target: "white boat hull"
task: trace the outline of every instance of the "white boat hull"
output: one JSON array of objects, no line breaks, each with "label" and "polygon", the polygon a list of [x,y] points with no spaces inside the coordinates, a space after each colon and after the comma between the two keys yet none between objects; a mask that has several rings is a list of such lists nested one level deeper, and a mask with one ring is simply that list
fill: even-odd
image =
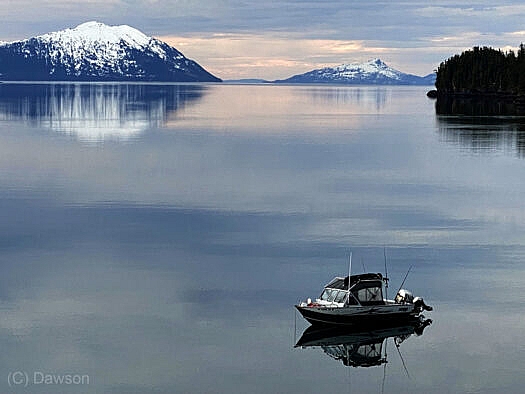
[{"label": "white boat hull", "polygon": [[377,320],[402,320],[416,316],[420,313],[420,309],[411,304],[384,304],[363,306],[332,307],[313,305],[306,305],[296,305],[296,307],[304,318],[313,324],[339,324],[346,325],[361,324],[369,322],[371,323]]}]

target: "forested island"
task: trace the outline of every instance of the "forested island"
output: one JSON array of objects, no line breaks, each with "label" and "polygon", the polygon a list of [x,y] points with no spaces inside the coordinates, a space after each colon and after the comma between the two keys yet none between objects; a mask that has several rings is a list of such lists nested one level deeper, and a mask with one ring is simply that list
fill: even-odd
[{"label": "forested island", "polygon": [[456,55],[441,63],[437,71],[434,95],[438,97],[442,96],[455,97],[486,97],[517,98],[521,100],[525,98],[525,46],[522,42],[517,52],[497,50],[490,47],[475,47],[471,50],[464,51],[461,55]]}]

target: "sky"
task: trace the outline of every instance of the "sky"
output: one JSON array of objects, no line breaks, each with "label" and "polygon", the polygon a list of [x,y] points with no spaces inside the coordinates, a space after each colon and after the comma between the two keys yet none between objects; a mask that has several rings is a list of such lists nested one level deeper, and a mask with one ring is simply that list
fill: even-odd
[{"label": "sky", "polygon": [[0,40],[13,41],[74,26],[87,21],[95,20],[112,25],[128,24],[151,36],[164,40],[217,76],[224,79],[259,78],[270,80],[282,79],[318,68],[379,58],[398,70],[422,76],[433,72],[443,60],[468,48],[485,45],[508,50],[517,48],[521,42],[525,42],[525,3],[513,0],[496,2],[492,0],[468,1],[432,1],[329,0],[323,1],[301,0],[81,0],[0,0]]}]

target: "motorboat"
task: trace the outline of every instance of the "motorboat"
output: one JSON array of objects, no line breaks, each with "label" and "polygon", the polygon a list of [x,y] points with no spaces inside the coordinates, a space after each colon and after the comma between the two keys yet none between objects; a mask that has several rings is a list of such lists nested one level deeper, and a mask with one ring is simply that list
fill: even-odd
[{"label": "motorboat", "polygon": [[319,298],[313,300],[309,299],[296,305],[295,306],[304,318],[313,325],[327,324],[332,325],[351,325],[373,323],[377,321],[401,321],[416,317],[424,310],[431,311],[433,307],[427,306],[422,297],[414,297],[410,290],[400,289],[393,300],[383,297],[383,287],[388,285],[388,278],[379,273],[365,273],[363,274],[351,275],[344,277],[336,277],[326,284]]},{"label": "motorboat", "polygon": [[341,361],[345,366],[360,367],[370,367],[377,366],[387,363],[386,346],[385,341],[392,337],[397,348],[406,340],[413,335],[421,336],[425,328],[432,323],[432,319],[426,319],[422,314],[417,317],[410,318],[404,322],[395,322],[391,320],[382,320],[373,325],[337,326],[308,326],[295,346],[297,348],[314,348],[319,347],[329,356],[333,359]]}]

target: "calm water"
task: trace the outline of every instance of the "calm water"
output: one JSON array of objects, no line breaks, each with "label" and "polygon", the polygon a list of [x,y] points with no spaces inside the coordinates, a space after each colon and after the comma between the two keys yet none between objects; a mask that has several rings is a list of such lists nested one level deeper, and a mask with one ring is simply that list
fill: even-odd
[{"label": "calm water", "polygon": [[[436,116],[434,102],[425,98],[426,87],[353,87],[186,85],[0,85],[0,380],[0,391],[43,393],[217,393],[336,392],[365,393],[520,392],[525,385],[522,298],[525,288],[525,119],[516,117]],[[318,348],[293,348],[307,324],[294,316],[293,303],[318,295],[323,284],[347,270],[347,251],[353,251],[353,272],[383,271],[383,249],[386,245],[392,294],[397,289],[410,265],[414,265],[405,285],[436,308],[426,315],[434,320],[421,336],[410,336],[396,349],[392,338],[387,340],[387,367],[350,368]],[[90,378],[78,384],[41,383],[46,374]]]}]

